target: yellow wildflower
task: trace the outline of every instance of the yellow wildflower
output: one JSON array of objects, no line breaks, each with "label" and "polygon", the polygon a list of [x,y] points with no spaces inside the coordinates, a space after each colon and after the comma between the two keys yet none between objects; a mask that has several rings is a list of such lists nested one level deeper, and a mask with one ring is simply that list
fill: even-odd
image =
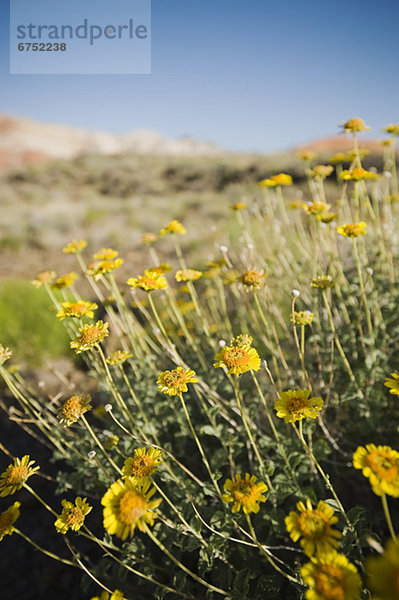
[{"label": "yellow wildflower", "polygon": [[88,244],[86,240],[73,240],[73,241],[67,244],[62,250],[63,253],[67,253],[76,254],[82,251]]},{"label": "yellow wildflower", "polygon": [[305,596],[307,600],[360,600],[361,594],[361,579],[355,566],[349,562],[345,555],[335,552],[331,552],[314,558],[303,566],[300,571],[303,581],[310,589],[306,592]]},{"label": "yellow wildflower", "polygon": [[300,200],[295,200],[297,201],[290,202],[287,206],[289,210],[296,210],[304,207],[304,202]]},{"label": "yellow wildflower", "polygon": [[389,388],[391,394],[398,395],[399,395],[399,374],[395,373],[391,373],[391,378],[386,377],[384,384],[385,386]]},{"label": "yellow wildflower", "polygon": [[247,208],[247,204],[244,202],[237,202],[231,205],[230,204],[230,208],[235,211],[239,211],[243,210]]},{"label": "yellow wildflower", "polygon": [[236,347],[251,346],[253,339],[253,337],[247,334],[240,334],[232,339],[230,343],[231,348],[232,347]]},{"label": "yellow wildflower", "polygon": [[376,446],[373,444],[368,444],[364,447],[358,447],[353,456],[353,464],[355,468],[362,470],[362,474],[369,479],[373,491],[376,495],[381,496],[385,494],[395,497],[399,497],[399,453],[388,446]]},{"label": "yellow wildflower", "polygon": [[345,132],[357,133],[357,132],[369,130],[371,129],[370,127],[366,126],[364,120],[359,118],[352,118],[343,124],[342,126]]},{"label": "yellow wildflower", "polygon": [[148,232],[144,234],[143,235],[140,243],[147,245],[151,245],[153,243],[157,240],[157,235],[151,232]]},{"label": "yellow wildflower", "polygon": [[75,504],[64,499],[61,502],[63,509],[61,514],[57,518],[54,524],[58,533],[66,534],[69,530],[78,531],[83,526],[85,517],[93,508],[87,503],[86,498],[77,497],[75,500]]},{"label": "yellow wildflower", "polygon": [[116,590],[112,593],[111,597],[108,592],[104,591],[98,596],[91,598],[91,600],[125,600],[123,593],[118,590]]},{"label": "yellow wildflower", "polygon": [[158,468],[158,466],[162,461],[162,454],[160,450],[151,447],[147,452],[145,447],[134,450],[134,456],[126,459],[122,468],[123,478],[129,477],[136,483],[142,483],[148,479]]},{"label": "yellow wildflower", "polygon": [[56,275],[55,271],[46,271],[38,274],[35,279],[31,281],[31,283],[34,287],[39,288],[43,286],[51,284],[54,280],[56,276]]},{"label": "yellow wildflower", "polygon": [[14,463],[9,465],[5,471],[0,476],[0,496],[3,497],[13,494],[22,488],[27,479],[35,473],[41,467],[37,466],[33,467],[35,461],[31,461],[29,455],[26,455],[21,458],[14,458]]},{"label": "yellow wildflower", "polygon": [[317,156],[318,155],[314,152],[310,150],[305,150],[301,151],[296,154],[297,158],[298,158],[305,161],[310,161],[314,160]]},{"label": "yellow wildflower", "polygon": [[175,278],[177,282],[185,281],[184,282],[190,281],[194,281],[202,277],[202,272],[197,270],[191,269],[181,269],[183,270],[178,270],[175,275]]},{"label": "yellow wildflower", "polygon": [[115,535],[124,541],[129,535],[133,536],[136,525],[140,531],[145,531],[146,524],[153,525],[154,519],[158,516],[154,513],[154,509],[158,507],[162,500],[161,498],[153,500],[150,499],[156,491],[154,487],[150,489],[150,482],[147,481],[142,484],[136,484],[128,476],[125,480],[120,479],[113,483],[102,498],[101,503],[104,507],[103,513],[104,519],[104,527],[110,535]]},{"label": "yellow wildflower", "polygon": [[354,238],[360,235],[364,235],[367,233],[366,229],[367,225],[364,221],[356,223],[350,224],[346,224],[342,226],[337,226],[336,231],[341,235],[345,237],[349,237]]},{"label": "yellow wildflower", "polygon": [[0,365],[2,365],[8,360],[12,357],[12,352],[8,347],[4,347],[4,346],[0,344]]},{"label": "yellow wildflower", "polygon": [[96,282],[104,275],[112,272],[116,269],[120,268],[124,261],[122,258],[118,258],[114,260],[103,260],[95,262],[90,263],[87,268],[86,273],[86,277],[93,277]]},{"label": "yellow wildflower", "polygon": [[150,268],[148,271],[154,273],[158,275],[161,275],[172,270],[172,266],[168,263],[162,263],[158,265]]},{"label": "yellow wildflower", "polygon": [[65,426],[69,426],[77,421],[85,412],[89,411],[92,407],[90,403],[91,401],[91,395],[78,396],[80,395],[74,395],[64,402],[59,412],[60,423],[65,423]]},{"label": "yellow wildflower", "polygon": [[328,204],[323,202],[315,201],[309,204],[305,202],[302,206],[304,211],[309,215],[319,215],[320,213],[327,212],[331,206],[331,205]]},{"label": "yellow wildflower", "polygon": [[249,290],[256,289],[264,285],[266,280],[267,274],[262,271],[258,271],[255,269],[251,269],[243,273],[239,278],[240,283],[244,286],[245,289]]},{"label": "yellow wildflower", "polygon": [[50,283],[50,287],[54,289],[63,289],[63,288],[71,286],[75,282],[78,277],[77,273],[73,272],[70,272],[60,277],[56,280]]},{"label": "yellow wildflower", "polygon": [[161,237],[168,234],[178,234],[182,235],[186,234],[186,230],[182,224],[177,220],[171,220],[168,225],[160,230],[159,235]]},{"label": "yellow wildflower", "polygon": [[260,509],[259,502],[265,502],[267,498],[261,494],[268,490],[267,485],[262,481],[255,483],[257,479],[256,476],[246,473],[243,480],[239,474],[235,474],[235,481],[229,480],[228,478],[224,484],[224,488],[227,493],[223,494],[222,498],[225,503],[233,502],[232,511],[234,513],[238,512],[242,507],[244,513],[248,514],[252,512],[257,513]]},{"label": "yellow wildflower", "polygon": [[117,446],[119,442],[119,436],[110,432],[106,431],[103,432],[106,436],[106,438],[103,445],[106,450],[111,450]]},{"label": "yellow wildflower", "polygon": [[98,308],[97,304],[86,301],[81,300],[74,302],[65,302],[61,303],[61,310],[55,316],[61,320],[70,317],[80,318],[84,317],[93,318],[94,314],[94,310]]},{"label": "yellow wildflower", "polygon": [[397,600],[399,597],[399,545],[394,540],[390,539],[387,543],[383,555],[370,557],[366,561],[365,566],[368,577],[368,584],[373,594],[373,598],[378,598],[378,600]]},{"label": "yellow wildflower", "polygon": [[118,251],[111,248],[102,248],[102,249],[95,253],[93,256],[94,259],[102,261],[104,260],[107,261],[111,260],[115,258],[119,255]]},{"label": "yellow wildflower", "polygon": [[337,216],[337,214],[328,212],[323,212],[317,215],[316,214],[316,219],[326,224],[330,223],[335,220],[336,220]]},{"label": "yellow wildflower", "polygon": [[13,525],[20,515],[19,507],[22,505],[17,501],[5,511],[0,514],[0,541],[2,541],[5,535],[12,535],[14,529]]},{"label": "yellow wildflower", "polygon": [[268,178],[262,180],[257,184],[261,187],[270,187],[285,186],[289,186],[293,184],[292,176],[284,173],[280,173],[272,176]]},{"label": "yellow wildflower", "polygon": [[314,318],[314,313],[313,313],[309,311],[295,311],[294,314],[294,320],[292,314],[291,317],[291,322],[293,322],[297,325],[301,326],[310,325],[312,322]]},{"label": "yellow wildflower", "polygon": [[329,162],[333,164],[339,164],[345,162],[351,162],[348,158],[348,154],[344,152],[339,152],[335,154],[330,158]]},{"label": "yellow wildflower", "polygon": [[121,364],[131,357],[133,357],[133,354],[129,354],[128,352],[120,350],[116,350],[118,351],[115,351],[107,357],[106,362],[111,365],[116,365]]},{"label": "yellow wildflower", "polygon": [[296,504],[299,514],[292,510],[285,519],[286,528],[292,540],[295,542],[302,538],[300,543],[305,553],[309,556],[324,554],[335,550],[338,546],[338,539],[343,536],[339,531],[332,529],[332,525],[338,522],[338,518],[334,514],[334,510],[321,499],[314,510],[312,507],[311,501],[307,498],[306,505],[301,501]]},{"label": "yellow wildflower", "polygon": [[188,391],[187,383],[195,383],[199,380],[195,377],[196,373],[192,370],[188,368],[185,371],[181,366],[174,369],[162,372],[157,379],[158,390],[170,396],[179,395]]},{"label": "yellow wildflower", "polygon": [[343,170],[340,174],[340,178],[346,181],[353,181],[370,180],[374,181],[379,179],[380,175],[374,172],[368,171],[361,167],[360,167],[349,170]]},{"label": "yellow wildflower", "polygon": [[392,135],[399,136],[399,124],[389,124],[388,126],[382,130]]},{"label": "yellow wildflower", "polygon": [[127,282],[128,285],[135,289],[141,289],[148,292],[155,290],[165,289],[168,286],[166,278],[150,270],[146,270],[143,276],[139,276],[138,278],[129,278]]},{"label": "yellow wildflower", "polygon": [[320,411],[322,410],[324,402],[320,397],[309,398],[310,392],[309,390],[288,390],[280,394],[279,399],[274,403],[274,408],[277,412],[277,417],[284,418],[285,423],[292,423],[307,418],[316,419]]},{"label": "yellow wildflower", "polygon": [[321,164],[320,165],[316,165],[309,171],[309,175],[312,177],[316,179],[323,180],[325,179],[333,172],[334,168],[330,165],[325,165]]},{"label": "yellow wildflower", "polygon": [[321,275],[312,280],[311,285],[313,287],[321,289],[325,289],[330,288],[334,286],[334,282],[333,278],[329,275]]},{"label": "yellow wildflower", "polygon": [[70,342],[70,347],[75,349],[76,354],[86,351],[99,344],[103,339],[109,335],[108,324],[101,321],[97,321],[95,325],[90,325],[86,324],[83,328],[79,328],[80,336],[79,336]]},{"label": "yellow wildflower", "polygon": [[214,369],[219,367],[227,369],[229,374],[233,374],[237,376],[251,370],[255,371],[259,370],[261,361],[258,352],[248,344],[237,347],[224,346],[219,353],[215,355]]}]

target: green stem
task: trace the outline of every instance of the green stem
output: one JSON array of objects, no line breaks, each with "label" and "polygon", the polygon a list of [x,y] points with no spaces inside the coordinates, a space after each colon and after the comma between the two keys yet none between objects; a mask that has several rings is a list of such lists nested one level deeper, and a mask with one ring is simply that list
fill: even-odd
[{"label": "green stem", "polygon": [[290,581],[296,584],[301,583],[297,579],[286,573],[279,567],[270,555],[263,547],[258,540],[249,515],[247,513],[246,517],[251,536],[257,546],[261,552],[276,571],[281,575]]},{"label": "green stem", "polygon": [[384,492],[381,497],[382,504],[384,513],[387,523],[390,534],[392,538],[395,542],[398,542],[393,526],[389,509],[386,495]]},{"label": "green stem", "polygon": [[237,406],[238,406],[243,424],[247,434],[248,438],[260,465],[261,469],[271,493],[275,493],[269,476],[265,471],[264,461],[261,456],[257,445],[249,428],[240,397],[238,379],[235,375],[234,380],[234,389]]},{"label": "green stem", "polygon": [[[326,308],[330,326],[332,332],[334,336],[334,341],[345,367],[352,382],[357,383],[351,367],[347,358],[337,335],[336,330],[333,319],[331,309],[328,302],[325,289],[322,289],[322,294],[324,303]],[[358,392],[362,394],[362,393],[359,387]]]},{"label": "green stem", "polygon": [[294,429],[307,455],[318,471],[323,479],[327,488],[331,493],[348,527],[353,535],[361,557],[363,558],[362,550],[358,538],[355,528],[349,519],[343,506],[331,483],[328,475],[324,471],[306,442],[303,436],[302,425],[302,419],[299,422],[299,431],[296,427],[294,423],[292,423]]},{"label": "green stem", "polygon": [[173,562],[182,570],[190,576],[196,581],[201,584],[208,589],[224,596],[230,596],[226,591],[212,585],[203,580],[203,579],[191,571],[176,558],[153,534],[149,527],[145,523],[144,525],[145,531],[153,542],[159,547],[161,551],[165,553],[168,558]]},{"label": "green stem", "polygon": [[14,527],[14,531],[30,544],[37,550],[46,555],[64,564],[78,568],[76,564],[53,553],[43,548],[37,544],[30,538],[18,529]]},{"label": "green stem", "polygon": [[365,309],[367,326],[368,328],[369,336],[373,339],[373,330],[370,311],[366,294],[365,289],[360,260],[359,254],[356,241],[356,238],[352,238],[355,259],[358,275],[361,294]]},{"label": "green stem", "polygon": [[267,403],[258,381],[253,371],[251,371],[251,374],[261,400],[265,409],[266,415],[275,439],[277,443],[279,450],[288,469],[299,496],[302,492],[297,479],[293,470],[289,462],[288,457],[283,444],[282,443],[269,410]]},{"label": "green stem", "polygon": [[188,423],[195,440],[203,461],[206,467],[213,484],[220,498],[222,497],[220,489],[207,459],[204,451],[200,441],[196,433],[191,420],[182,394],[179,395],[182,406],[184,412]]},{"label": "green stem", "polygon": [[90,434],[93,439],[98,446],[105,457],[113,467],[119,474],[119,475],[123,475],[121,470],[109,455],[93,430],[84,415],[82,415],[81,418],[83,422]]},{"label": "green stem", "polygon": [[23,486],[32,495],[51,513],[56,517],[58,518],[59,515],[33,490],[27,483],[24,483]]}]

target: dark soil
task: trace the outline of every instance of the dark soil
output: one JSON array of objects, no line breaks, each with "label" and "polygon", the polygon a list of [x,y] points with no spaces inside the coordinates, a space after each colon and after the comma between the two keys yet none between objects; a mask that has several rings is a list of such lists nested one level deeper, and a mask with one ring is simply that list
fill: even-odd
[{"label": "dark soil", "polygon": [[[2,600],[14,600],[18,598],[23,600],[85,600],[99,593],[95,585],[90,593],[83,592],[80,585],[82,572],[43,555],[15,533],[11,536],[5,536],[1,543],[0,578],[2,583],[0,596]],[[54,517],[28,492],[23,489],[13,495],[0,499],[0,511],[2,512],[17,500],[21,503],[21,514],[15,526],[41,546],[65,558],[70,558],[70,553],[63,540],[63,536],[57,533],[54,526]],[[45,465],[45,471],[54,477],[57,469],[52,465],[53,473],[49,472],[51,468],[49,461],[51,455],[50,451],[20,428],[17,424],[10,421],[4,412],[0,410],[0,419],[1,443],[15,456],[21,457],[28,453],[38,464]],[[37,474],[29,482],[36,492],[57,510],[61,499],[52,494],[53,484]],[[0,457],[0,471],[5,470],[11,460],[1,452]]]}]

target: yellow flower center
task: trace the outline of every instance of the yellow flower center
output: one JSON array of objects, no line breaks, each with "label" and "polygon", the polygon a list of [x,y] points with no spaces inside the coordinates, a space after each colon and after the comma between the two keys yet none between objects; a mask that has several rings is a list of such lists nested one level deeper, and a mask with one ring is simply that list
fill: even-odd
[{"label": "yellow flower center", "polygon": [[84,519],[84,516],[82,510],[78,507],[72,507],[68,512],[65,518],[67,526],[71,526],[78,523],[82,523]]},{"label": "yellow flower center", "polygon": [[95,325],[93,325],[88,328],[82,331],[80,338],[80,341],[82,345],[93,345],[98,342],[101,338],[101,330]]},{"label": "yellow flower center", "polygon": [[166,386],[172,388],[187,383],[187,378],[185,373],[184,372],[176,371],[172,371],[170,372],[165,374],[164,377],[164,382]]},{"label": "yellow flower center", "polygon": [[263,274],[255,270],[249,270],[242,275],[242,283],[245,285],[250,286],[259,285],[262,281],[263,278]]},{"label": "yellow flower center", "polygon": [[381,450],[376,450],[378,451],[371,452],[366,458],[367,463],[370,468],[379,478],[387,481],[391,481],[397,479],[399,475],[398,461]]},{"label": "yellow flower center", "polygon": [[324,536],[326,528],[327,522],[325,517],[320,511],[316,510],[309,511],[309,510],[300,514],[298,522],[299,529],[304,537],[314,540],[319,540]]},{"label": "yellow flower center", "polygon": [[13,466],[7,476],[5,481],[6,485],[16,485],[25,481],[27,477],[29,470],[27,466],[19,465],[21,466]]},{"label": "yellow flower center", "polygon": [[11,526],[13,521],[12,515],[9,511],[3,512],[5,513],[0,514],[0,532],[4,532]]},{"label": "yellow flower center", "polygon": [[309,400],[307,397],[301,396],[298,396],[287,399],[287,410],[291,413],[300,413],[302,412],[310,407]]},{"label": "yellow flower center", "polygon": [[80,315],[84,314],[86,311],[86,305],[83,303],[78,302],[78,303],[71,304],[66,310],[66,312],[71,314]]},{"label": "yellow flower center", "polygon": [[321,565],[321,566],[314,576],[316,591],[326,600],[345,600],[345,584],[344,575],[341,569],[334,565]]},{"label": "yellow flower center", "polygon": [[62,412],[65,417],[69,420],[74,420],[78,418],[82,415],[84,411],[84,407],[82,403],[82,399],[78,396],[73,396],[64,403],[62,407]]},{"label": "yellow flower center", "polygon": [[239,502],[243,502],[249,498],[252,494],[253,489],[254,485],[247,481],[241,481],[235,484],[234,488],[231,493],[234,499]]},{"label": "yellow flower center", "polygon": [[241,348],[235,347],[227,350],[226,351],[223,356],[223,361],[228,368],[232,368],[247,365],[250,361],[250,356],[247,351]]},{"label": "yellow flower center", "polygon": [[154,460],[150,456],[144,455],[134,460],[132,467],[132,475],[138,477],[143,477],[151,473],[155,466]]},{"label": "yellow flower center", "polygon": [[147,501],[144,495],[135,490],[126,490],[119,501],[119,516],[121,521],[127,525],[130,525],[136,523],[144,513],[146,509]]}]

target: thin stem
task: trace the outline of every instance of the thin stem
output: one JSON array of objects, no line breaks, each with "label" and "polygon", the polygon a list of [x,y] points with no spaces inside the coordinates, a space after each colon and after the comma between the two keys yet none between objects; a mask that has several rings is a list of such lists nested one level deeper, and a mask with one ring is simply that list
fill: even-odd
[{"label": "thin stem", "polygon": [[195,440],[203,461],[206,467],[211,479],[214,486],[220,498],[221,498],[221,492],[208,461],[200,441],[196,433],[191,420],[182,394],[180,394],[179,397],[188,423]]},{"label": "thin stem", "polygon": [[266,415],[276,441],[280,452],[287,467],[298,493],[301,494],[301,489],[299,485],[298,481],[292,468],[289,462],[288,457],[283,444],[282,443],[269,410],[267,403],[258,381],[253,371],[251,371],[252,378],[254,382],[261,400],[265,409]]},{"label": "thin stem", "polygon": [[247,434],[249,440],[254,451],[261,468],[271,493],[275,493],[269,476],[265,471],[264,462],[261,456],[257,445],[254,439],[250,429],[248,425],[247,421],[240,398],[238,379],[234,376],[234,389],[237,405],[240,411],[242,421]]},{"label": "thin stem", "polygon": [[343,516],[348,527],[354,536],[361,558],[363,558],[363,555],[356,531],[353,525],[349,519],[343,506],[331,483],[328,475],[324,471],[306,442],[303,435],[302,426],[302,419],[299,422],[299,431],[293,422],[292,425],[296,433],[299,438],[304,449],[309,458],[319,472],[325,483],[326,487],[331,493],[340,511]]},{"label": "thin stem", "polygon": [[56,517],[58,518],[59,515],[33,490],[27,483],[24,483],[23,486],[32,495],[51,513]]},{"label": "thin stem", "polygon": [[93,430],[84,415],[82,415],[81,418],[86,427],[90,434],[93,439],[98,446],[105,457],[119,474],[119,475],[123,475],[121,470],[109,455]]},{"label": "thin stem", "polygon": [[[334,341],[345,367],[352,382],[357,383],[351,367],[347,358],[337,335],[332,315],[331,309],[329,305],[325,289],[322,289],[322,294],[324,303],[326,308],[330,326],[332,332],[334,336]],[[359,387],[358,392],[362,394],[362,393]]]},{"label": "thin stem", "polygon": [[381,497],[382,504],[389,531],[392,538],[396,543],[398,542],[393,526],[389,509],[386,495],[384,492]]},{"label": "thin stem", "polygon": [[226,591],[212,585],[203,580],[203,579],[191,571],[176,558],[153,534],[149,527],[145,523],[144,525],[145,531],[153,542],[164,552],[169,559],[173,562],[181,569],[198,582],[208,589],[224,596],[228,596],[229,595]]},{"label": "thin stem", "polygon": [[366,294],[365,289],[360,260],[359,254],[356,241],[356,238],[352,238],[354,255],[357,269],[361,294],[365,309],[366,319],[369,335],[373,339],[373,328],[372,324],[370,311]]},{"label": "thin stem", "polygon": [[277,565],[270,555],[263,547],[258,540],[249,515],[247,513],[246,517],[249,529],[251,533],[251,536],[258,548],[275,570],[288,580],[296,584],[301,583],[297,579],[286,573]]},{"label": "thin stem", "polygon": [[40,546],[30,538],[17,528],[14,528],[14,531],[30,544],[36,549],[42,553],[64,564],[78,568],[76,564],[53,553],[45,549]]}]

